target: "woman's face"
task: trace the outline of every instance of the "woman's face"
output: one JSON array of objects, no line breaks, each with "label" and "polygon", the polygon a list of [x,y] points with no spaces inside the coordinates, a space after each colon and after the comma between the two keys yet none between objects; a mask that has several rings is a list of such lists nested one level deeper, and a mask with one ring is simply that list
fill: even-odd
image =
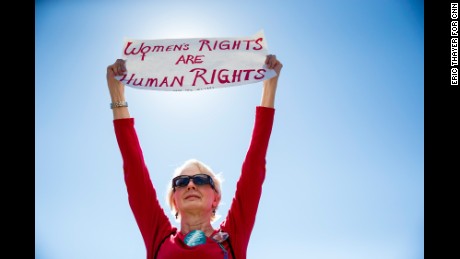
[{"label": "woman's face", "polygon": [[[216,208],[218,204],[218,196],[217,194],[210,184],[199,185],[195,184],[191,178],[189,182],[186,186],[181,187],[177,186],[173,195],[175,205],[178,211],[182,214],[183,212],[202,213],[211,215],[213,208]],[[198,170],[198,168],[192,168],[187,168],[182,171],[181,175],[191,176],[203,173]]]}]

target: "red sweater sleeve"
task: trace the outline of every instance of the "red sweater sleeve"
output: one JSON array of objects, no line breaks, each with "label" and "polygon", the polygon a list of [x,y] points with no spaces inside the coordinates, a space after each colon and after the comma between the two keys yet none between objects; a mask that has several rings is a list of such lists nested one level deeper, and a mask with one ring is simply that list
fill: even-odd
[{"label": "red sweater sleeve", "polygon": [[151,258],[160,243],[164,237],[173,231],[172,225],[161,207],[158,201],[156,192],[149,176],[148,170],[145,164],[143,155],[134,126],[134,118],[127,118],[125,119],[118,119],[113,121],[116,137],[123,161],[124,176],[128,194],[129,203],[139,228],[144,240],[147,251],[147,258]]},{"label": "red sweater sleeve", "polygon": [[246,258],[246,252],[252,230],[254,225],[259,202],[262,191],[262,185],[265,178],[266,166],[266,155],[273,124],[275,108],[257,106],[254,126],[251,141],[244,161],[242,167],[242,172],[237,184],[236,192],[226,219],[221,225],[223,231],[228,232],[230,236],[230,240],[235,252],[236,258]]}]

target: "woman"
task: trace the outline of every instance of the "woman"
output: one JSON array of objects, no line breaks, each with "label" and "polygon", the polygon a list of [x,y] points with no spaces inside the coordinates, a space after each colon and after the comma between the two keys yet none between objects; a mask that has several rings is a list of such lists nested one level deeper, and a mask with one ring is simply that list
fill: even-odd
[{"label": "woman", "polygon": [[221,196],[220,181],[208,166],[197,160],[189,160],[176,170],[176,177],[173,178],[167,200],[180,223],[180,230],[173,226],[165,214],[158,201],[156,191],[151,182],[134,126],[134,119],[130,116],[124,94],[124,85],[113,77],[123,75],[126,71],[125,62],[119,59],[107,68],[107,81],[112,103],[114,129],[123,160],[124,175],[128,193],[130,205],[144,240],[147,252],[147,259],[167,259],[192,258],[209,259],[214,258],[245,259],[248,244],[253,227],[265,177],[265,159],[274,118],[274,104],[279,74],[283,65],[277,60],[275,55],[268,55],[265,62],[267,67],[276,70],[277,76],[263,81],[261,105],[256,107],[255,123],[250,144],[243,164],[235,195],[227,216],[218,229],[214,229],[211,224],[215,217],[215,212],[220,202]]}]

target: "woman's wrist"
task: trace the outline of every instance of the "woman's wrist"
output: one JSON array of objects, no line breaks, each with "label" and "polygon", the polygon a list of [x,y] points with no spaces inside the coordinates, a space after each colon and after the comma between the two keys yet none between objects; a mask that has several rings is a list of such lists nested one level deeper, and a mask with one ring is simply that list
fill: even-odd
[{"label": "woman's wrist", "polygon": [[113,109],[124,107],[128,107],[128,103],[125,101],[118,101],[110,103],[110,108]]}]

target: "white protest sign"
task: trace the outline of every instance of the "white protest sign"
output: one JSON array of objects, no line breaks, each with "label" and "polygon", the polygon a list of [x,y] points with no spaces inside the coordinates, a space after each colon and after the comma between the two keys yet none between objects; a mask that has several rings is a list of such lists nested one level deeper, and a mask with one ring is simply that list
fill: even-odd
[{"label": "white protest sign", "polygon": [[171,91],[187,91],[219,88],[256,83],[276,76],[276,71],[268,69],[264,63],[268,54],[267,43],[262,30],[251,37],[226,38],[200,38],[178,39],[146,40],[140,40],[126,39],[123,51],[123,58],[126,62],[127,74],[115,77],[126,85],[134,88],[141,89]]}]

